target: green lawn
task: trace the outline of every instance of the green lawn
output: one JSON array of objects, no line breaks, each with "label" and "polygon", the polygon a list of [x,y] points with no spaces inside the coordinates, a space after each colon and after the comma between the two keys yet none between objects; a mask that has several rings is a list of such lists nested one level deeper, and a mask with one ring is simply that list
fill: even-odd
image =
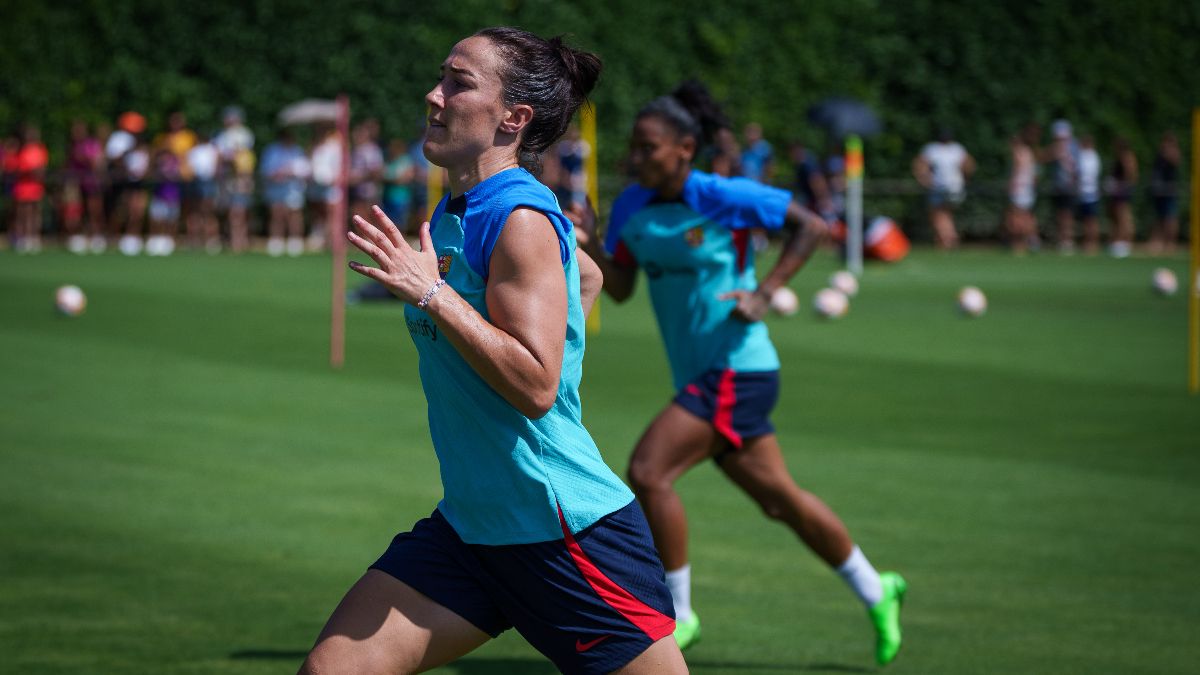
[{"label": "green lawn", "polygon": [[[396,305],[351,307],[345,370],[327,367],[329,260],[189,255],[168,259],[70,256],[55,252],[35,257],[0,255],[0,671],[17,673],[292,673],[339,597],[396,533],[429,512],[441,494],[411,345]],[[782,400],[774,418],[795,476],[837,509],[876,566],[902,570],[910,585],[904,649],[890,673],[1191,673],[1200,659],[1196,562],[1200,555],[1200,399],[1186,394],[1186,300],[1153,296],[1148,287],[1154,260],[918,251],[899,265],[869,268],[848,317],[822,323],[808,312],[769,323],[784,363]],[[863,611],[842,583],[778,525],[767,521],[709,465],[681,481],[693,528],[694,603],[704,622],[704,640],[686,655],[694,674],[873,672],[871,634]],[[590,338],[584,384],[585,422],[618,472],[644,425],[671,396],[664,359],[644,293],[629,304],[602,306],[603,332]],[[468,675],[554,672],[512,632],[441,672]],[[86,315],[70,320],[52,312],[53,290],[60,283],[78,283],[90,297]],[[981,286],[991,301],[986,317],[966,320],[954,312],[954,294],[965,283]],[[805,304],[836,265],[823,253],[793,283]],[[1166,263],[1185,279],[1186,262],[1179,257]]]}]

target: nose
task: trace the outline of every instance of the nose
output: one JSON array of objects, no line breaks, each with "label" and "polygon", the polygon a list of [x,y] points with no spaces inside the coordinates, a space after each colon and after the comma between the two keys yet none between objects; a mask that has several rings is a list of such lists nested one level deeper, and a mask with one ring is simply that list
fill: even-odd
[{"label": "nose", "polygon": [[441,83],[439,82],[425,95],[425,101],[430,108],[441,108],[444,100],[442,93]]}]

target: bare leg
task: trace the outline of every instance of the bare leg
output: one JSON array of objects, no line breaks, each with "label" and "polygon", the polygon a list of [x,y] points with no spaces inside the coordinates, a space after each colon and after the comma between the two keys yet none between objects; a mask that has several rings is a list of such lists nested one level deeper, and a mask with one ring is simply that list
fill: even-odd
[{"label": "bare leg", "polygon": [[394,673],[416,673],[425,671],[459,658],[487,642],[489,636],[466,620],[391,576],[376,570],[369,570],[349,591],[331,616],[299,671],[303,675]]},{"label": "bare leg", "polygon": [[625,666],[615,672],[614,675],[637,675],[682,674],[688,673],[688,669],[681,652],[675,640],[671,635],[657,641]]},{"label": "bare leg", "polygon": [[938,246],[943,249],[952,249],[957,247],[958,243],[958,237],[950,210],[943,207],[935,207],[930,210],[930,217]]},{"label": "bare leg", "polygon": [[845,526],[837,515],[820,499],[797,485],[789,473],[776,436],[770,434],[745,441],[743,448],[725,455],[720,466],[729,478],[755,500],[768,517],[785,523],[825,562],[835,568],[845,562],[853,548],[853,543]]},{"label": "bare leg", "polygon": [[1058,245],[1061,250],[1071,250],[1074,246],[1074,215],[1069,208],[1060,208],[1055,210],[1055,217],[1058,233]]},{"label": "bare leg", "polygon": [[644,511],[651,529],[658,552],[666,570],[675,570],[687,564],[688,556],[687,550],[688,528],[684,506],[672,484],[689,469],[710,456],[723,441],[709,423],[695,416],[673,402],[660,413],[643,435],[634,450],[628,470],[629,481]]}]

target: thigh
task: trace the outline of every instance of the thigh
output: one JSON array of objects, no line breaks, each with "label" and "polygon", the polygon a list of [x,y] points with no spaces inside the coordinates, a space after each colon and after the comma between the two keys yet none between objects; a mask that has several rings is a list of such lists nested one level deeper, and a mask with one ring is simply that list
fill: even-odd
[{"label": "thigh", "polygon": [[410,673],[421,672],[456,659],[485,643],[489,636],[460,616],[418,592],[408,585],[380,571],[373,569],[367,571],[345,596],[325,625],[301,672],[342,673]]},{"label": "thigh", "polygon": [[776,435],[772,433],[746,440],[741,449],[724,455],[719,465],[723,472],[736,484],[754,498],[759,500],[797,489],[796,483],[789,472]]},{"label": "thigh", "polygon": [[657,641],[637,657],[620,669],[615,671],[615,675],[663,675],[670,674],[675,675],[688,673],[688,669],[681,652],[673,636],[669,636]]},{"label": "thigh", "polygon": [[660,413],[646,430],[634,449],[630,464],[630,473],[643,472],[666,477],[673,480],[695,465],[712,456],[724,446],[725,441],[717,432],[712,423],[697,416],[676,403],[672,403]]}]

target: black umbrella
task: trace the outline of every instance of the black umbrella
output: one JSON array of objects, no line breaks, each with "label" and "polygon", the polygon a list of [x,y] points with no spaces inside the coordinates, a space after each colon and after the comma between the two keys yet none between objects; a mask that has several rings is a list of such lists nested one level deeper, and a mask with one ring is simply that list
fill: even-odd
[{"label": "black umbrella", "polygon": [[814,124],[821,127],[835,139],[842,139],[849,135],[872,136],[882,132],[882,124],[873,110],[861,101],[846,97],[832,97],[823,100],[810,107],[807,112],[808,120]]}]

